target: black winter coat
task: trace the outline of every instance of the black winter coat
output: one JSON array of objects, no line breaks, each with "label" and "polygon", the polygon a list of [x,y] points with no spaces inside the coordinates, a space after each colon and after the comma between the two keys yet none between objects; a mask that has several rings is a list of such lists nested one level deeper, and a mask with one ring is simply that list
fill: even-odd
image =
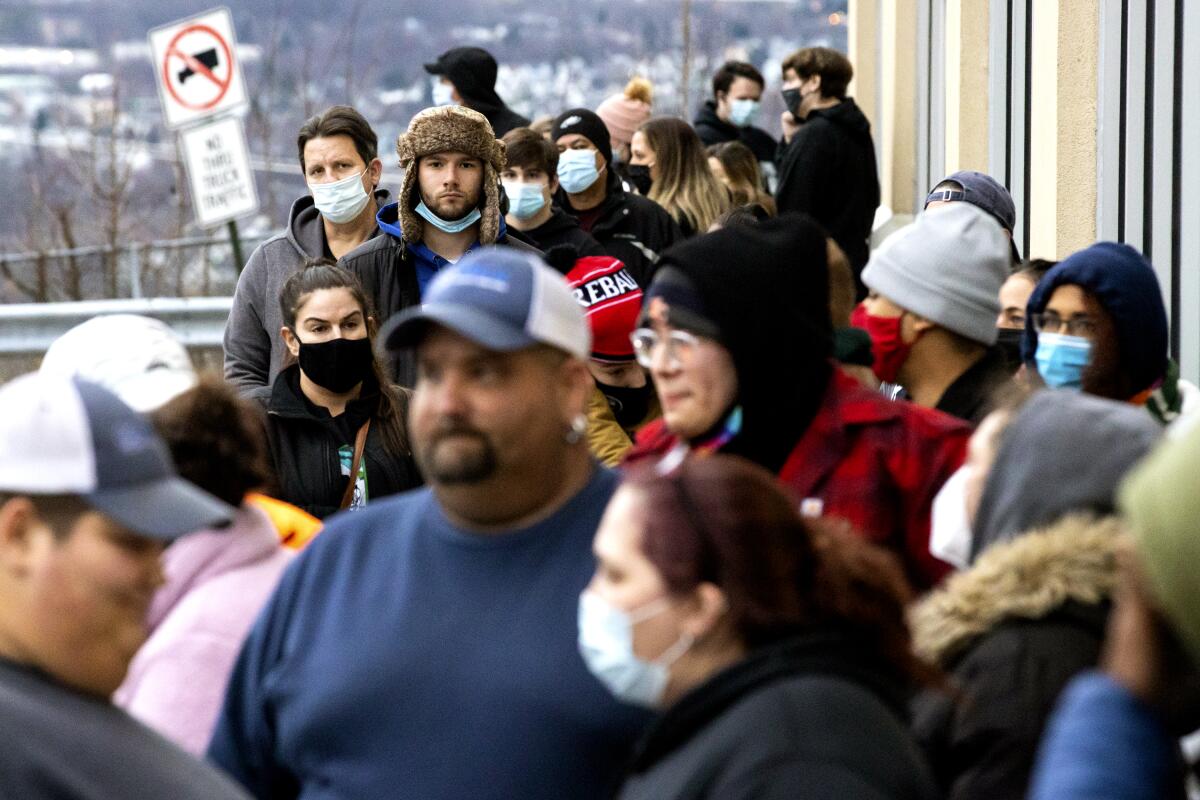
[{"label": "black winter coat", "polygon": [[[338,265],[354,273],[362,283],[366,295],[373,302],[376,320],[381,325],[396,313],[421,303],[420,290],[414,260],[403,241],[396,236],[389,234],[373,238],[344,256],[338,261]],[[411,353],[401,352],[393,356],[387,365],[390,379],[400,386],[410,388],[416,384],[416,365]],[[508,246],[541,256],[540,250],[506,235],[496,243],[500,246]]]},{"label": "black winter coat", "polygon": [[1018,800],[1025,797],[1044,727],[1060,693],[1073,676],[1098,663],[1110,607],[1109,598],[1115,578],[1115,547],[1118,531],[1113,522],[1095,523],[1076,517],[1065,519],[1051,529],[993,546],[968,570],[955,576],[916,607],[913,616],[914,644],[919,653],[948,673],[953,687],[949,692],[927,692],[914,700],[913,728],[948,799]]},{"label": "black winter coat", "polygon": [[[272,386],[267,409],[267,431],[279,489],[278,497],[322,519],[338,511],[348,478],[342,474],[338,448],[344,445],[352,447],[358,428],[373,414],[378,402],[378,390],[364,385],[364,396],[350,403],[342,416],[335,419],[327,411],[308,402],[299,389],[299,365],[294,364],[280,372]],[[373,422],[364,447],[369,501],[421,486],[423,481],[411,453],[397,459],[385,447],[382,432]],[[405,394],[400,393],[401,401],[406,412]]]},{"label": "black winter coat", "polygon": [[788,144],[781,146],[778,158],[779,178],[776,199],[779,213],[799,212],[808,214],[822,224],[847,255],[862,292],[859,276],[868,259],[870,238],[876,210],[880,203],[880,193],[875,154],[869,123],[852,99],[847,99],[830,108],[812,111]]},{"label": "black winter coat", "polygon": [[[621,260],[634,278],[643,288],[649,285],[660,254],[668,247],[683,238],[679,227],[669,213],[656,203],[638,195],[625,191],[615,170],[608,169],[607,195],[601,206],[600,216],[589,232],[600,244],[605,254]],[[560,187],[555,201],[562,210],[576,217],[580,216],[570,205],[568,197]]]},{"label": "black winter coat", "polygon": [[697,113],[693,123],[694,128],[705,146],[709,146],[735,140],[743,143],[751,150],[760,164],[769,164],[775,161],[778,145],[777,141],[764,130],[751,126],[740,127],[720,119],[716,112],[716,101],[708,100]]},{"label": "black winter coat", "polygon": [[785,800],[933,800],[937,795],[927,767],[906,726],[904,683],[884,671],[879,659],[841,634],[816,632],[759,650],[683,697],[647,732],[618,800]]},{"label": "black winter coat", "polygon": [[510,227],[508,231],[510,237],[520,236],[545,253],[553,247],[564,245],[569,245],[575,249],[581,257],[606,255],[605,250],[595,238],[580,228],[576,219],[559,208],[554,207],[550,218],[539,227],[523,232],[519,232]]}]

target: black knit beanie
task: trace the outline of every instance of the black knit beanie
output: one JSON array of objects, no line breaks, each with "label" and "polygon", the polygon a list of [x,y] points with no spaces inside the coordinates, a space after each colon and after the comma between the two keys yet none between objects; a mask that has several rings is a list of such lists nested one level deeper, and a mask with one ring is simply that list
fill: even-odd
[{"label": "black knit beanie", "polygon": [[612,151],[609,132],[603,121],[593,111],[583,108],[576,108],[567,111],[560,115],[554,122],[551,134],[551,140],[556,143],[562,136],[570,134],[579,134],[584,136],[593,143],[604,158],[607,164],[611,164],[612,158]]}]

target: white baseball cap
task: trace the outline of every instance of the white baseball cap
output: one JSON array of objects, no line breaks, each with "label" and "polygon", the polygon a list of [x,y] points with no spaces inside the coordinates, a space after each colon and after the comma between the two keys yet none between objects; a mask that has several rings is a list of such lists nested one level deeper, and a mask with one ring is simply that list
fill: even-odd
[{"label": "white baseball cap", "polygon": [[152,412],[196,384],[197,376],[186,349],[174,331],[162,321],[148,317],[129,314],[113,314],[94,317],[74,327],[55,340],[45,354],[41,367],[42,372],[63,377],[77,376],[109,389],[135,411]]}]

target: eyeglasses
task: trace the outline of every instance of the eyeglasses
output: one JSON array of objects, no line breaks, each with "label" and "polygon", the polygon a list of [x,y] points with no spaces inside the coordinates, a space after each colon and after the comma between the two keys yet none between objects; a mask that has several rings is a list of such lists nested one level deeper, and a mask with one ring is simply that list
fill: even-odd
[{"label": "eyeglasses", "polygon": [[1069,320],[1064,320],[1055,312],[1045,312],[1032,315],[1034,329],[1040,333],[1065,333],[1069,335],[1089,338],[1095,333],[1095,322],[1089,317],[1076,317]]},{"label": "eyeglasses", "polygon": [[[650,369],[653,364],[655,350],[663,339],[657,332],[650,328],[639,328],[630,335],[638,363],[644,368]],[[698,337],[686,331],[674,329],[665,337],[668,359],[678,361],[681,365],[691,357],[700,342]]]}]

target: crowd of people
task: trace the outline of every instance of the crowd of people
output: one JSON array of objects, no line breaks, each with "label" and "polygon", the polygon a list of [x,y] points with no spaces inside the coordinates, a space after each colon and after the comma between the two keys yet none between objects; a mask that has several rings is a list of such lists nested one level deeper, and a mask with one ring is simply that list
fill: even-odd
[{"label": "crowd of people", "polygon": [[348,105],[325,109],[297,131],[297,158],[310,192],[294,202],[286,228],[257,247],[241,274],[225,334],[223,377],[197,371],[180,337],[158,320],[122,314],[94,318],[59,338],[36,371],[0,387],[0,797],[34,798],[777,798],[1127,800],[1186,796],[1194,769],[1182,740],[1200,727],[1200,586],[1196,577],[1200,394],[1170,357],[1168,317],[1153,267],[1131,246],[1099,241],[1058,261],[1023,260],[1013,241],[1014,201],[985,173],[957,171],[934,185],[915,220],[870,249],[879,189],[869,123],[846,92],[854,71],[840,52],[806,47],[782,62],[782,139],[753,126],[767,80],[749,63],[724,63],[695,122],[653,114],[653,87],[640,77],[601,104],[527,120],[504,105],[495,59],[479,48],[455,48],[429,64],[435,104],[416,115],[394,145],[404,179],[395,196],[381,186],[380,144],[367,119]]}]

